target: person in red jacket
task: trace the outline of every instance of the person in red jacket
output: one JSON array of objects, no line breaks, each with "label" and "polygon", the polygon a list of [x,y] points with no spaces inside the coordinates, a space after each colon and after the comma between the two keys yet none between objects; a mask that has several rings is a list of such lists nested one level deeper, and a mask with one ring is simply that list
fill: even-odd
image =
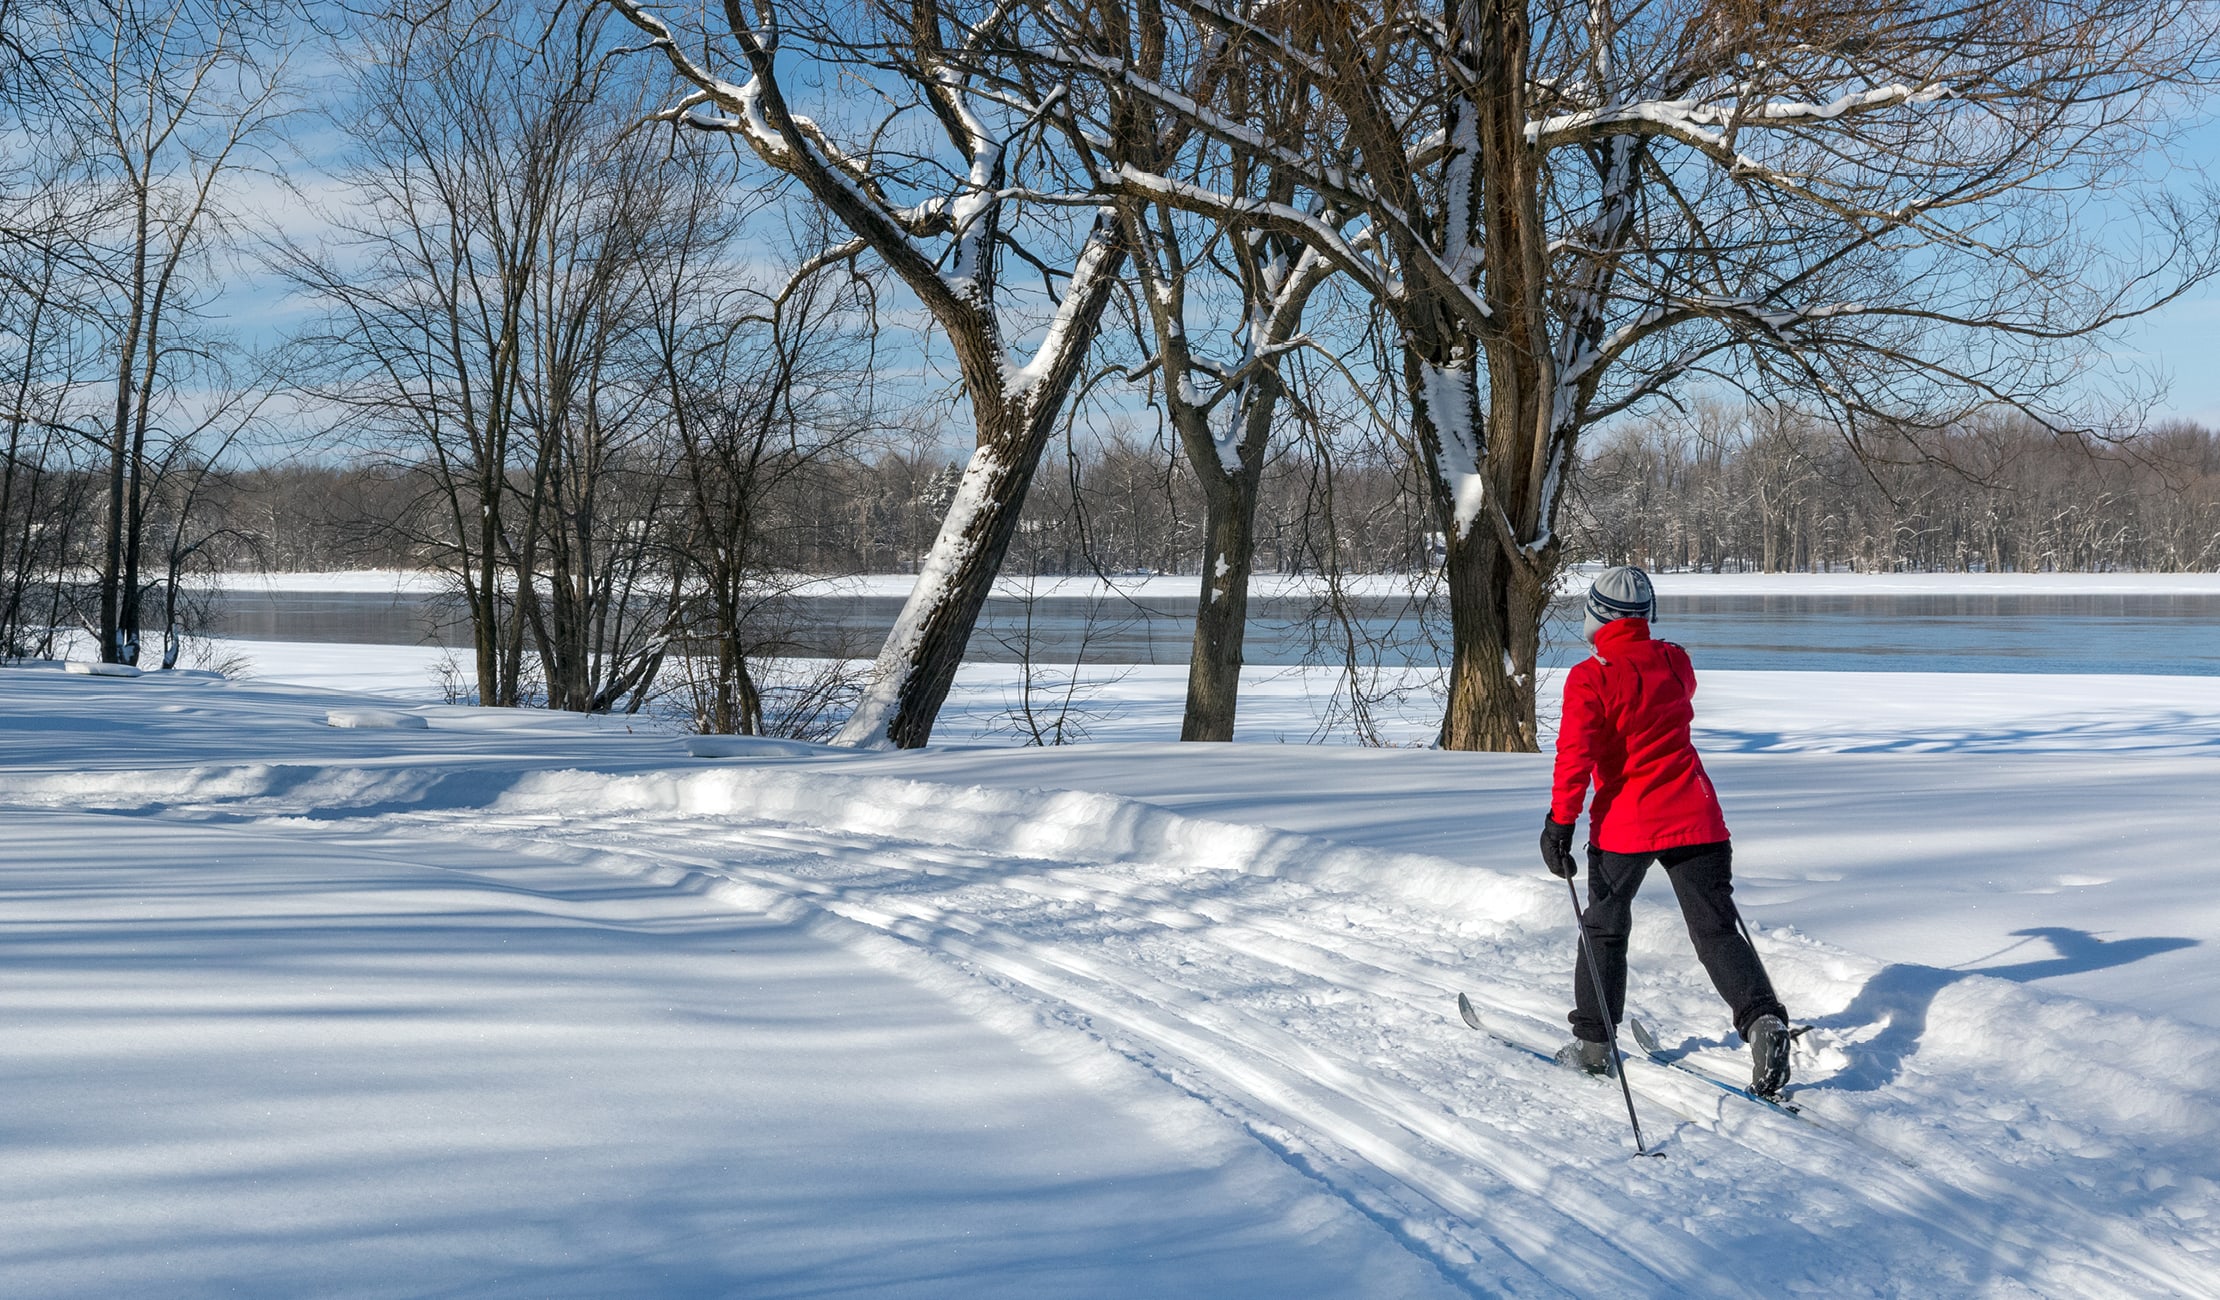
[{"label": "person in red jacket", "polygon": [[[1595,1074],[1608,1072],[1615,1057],[1610,1045],[1623,1012],[1632,902],[1652,862],[1665,866],[1698,955],[1753,1054],[1753,1092],[1773,1095],[1789,1078],[1788,1015],[1740,925],[1732,894],[1730,837],[1717,797],[1689,735],[1696,678],[1685,649],[1649,635],[1656,597],[1647,574],[1624,566],[1598,575],[1587,598],[1585,631],[1595,653],[1569,670],[1555,760],[1552,804],[1541,837],[1542,857],[1553,874],[1569,880],[1578,874],[1571,841],[1591,784],[1596,792],[1589,809],[1589,902],[1580,919],[1588,941],[1576,952],[1575,1007],[1569,1018],[1576,1039],[1559,1058]],[[1596,1005],[1598,974],[1609,1009]],[[1591,951],[1600,970],[1587,968]]]}]

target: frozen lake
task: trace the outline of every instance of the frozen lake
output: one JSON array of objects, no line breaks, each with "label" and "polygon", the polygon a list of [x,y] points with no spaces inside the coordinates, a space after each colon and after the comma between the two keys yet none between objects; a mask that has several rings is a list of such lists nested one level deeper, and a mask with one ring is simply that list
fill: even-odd
[{"label": "frozen lake", "polygon": [[[2093,673],[2220,675],[2220,595],[2079,592],[2060,594],[1933,593],[1661,596],[1657,633],[1690,647],[1700,665],[1713,669]],[[992,600],[969,649],[979,662],[1045,661],[1108,664],[1179,664],[1187,657],[1195,599],[1152,595],[1144,599],[1064,597]],[[450,604],[428,594],[290,591],[230,591],[211,598],[211,634],[252,640],[467,646],[467,626]],[[1282,598],[1252,601],[1247,662],[1261,666],[1337,661],[1338,628],[1313,619],[1314,601]],[[797,653],[869,655],[903,603],[889,595],[819,597],[805,602],[811,621],[792,633]],[[1421,616],[1400,598],[1360,597],[1350,601],[1357,631],[1383,664],[1429,663],[1440,653]],[[1566,604],[1552,621],[1548,663],[1561,666],[1580,657],[1576,607]]]}]

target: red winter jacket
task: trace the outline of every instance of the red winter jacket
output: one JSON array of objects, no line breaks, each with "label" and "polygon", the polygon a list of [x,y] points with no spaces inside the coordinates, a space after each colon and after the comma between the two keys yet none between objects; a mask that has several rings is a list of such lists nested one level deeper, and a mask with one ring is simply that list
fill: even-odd
[{"label": "red winter jacket", "polygon": [[1624,618],[1605,624],[1596,635],[1594,656],[1575,665],[1567,676],[1556,755],[1551,817],[1567,825],[1578,820],[1592,778],[1597,792],[1591,813],[1589,842],[1607,852],[1640,854],[1730,838],[1717,797],[1689,736],[1696,679],[1687,653],[1674,643],[1651,640],[1647,619]]}]

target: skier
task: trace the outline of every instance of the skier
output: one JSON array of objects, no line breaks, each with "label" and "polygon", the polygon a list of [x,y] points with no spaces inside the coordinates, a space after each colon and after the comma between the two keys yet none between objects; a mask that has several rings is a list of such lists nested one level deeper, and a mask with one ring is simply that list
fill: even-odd
[{"label": "skier", "polygon": [[[1700,960],[1733,1014],[1735,1028],[1753,1052],[1752,1092],[1771,1097],[1788,1081],[1790,1038],[1785,1009],[1741,927],[1732,897],[1731,845],[1720,805],[1689,735],[1696,678],[1685,649],[1649,636],[1656,598],[1649,577],[1637,567],[1616,567],[1599,574],[1587,596],[1584,632],[1595,653],[1568,672],[1556,754],[1552,802],[1539,843],[1550,872],[1569,881],[1578,874],[1571,843],[1592,780],[1597,793],[1589,813],[1589,900],[1580,922],[1589,942],[1576,951],[1574,1039],[1557,1058],[1591,1073],[1609,1073],[1614,1060],[1611,1044],[1623,1012],[1632,901],[1653,861],[1665,866]],[[1609,1011],[1595,1005],[1598,972]],[[1601,972],[1588,970],[1591,950]]]}]

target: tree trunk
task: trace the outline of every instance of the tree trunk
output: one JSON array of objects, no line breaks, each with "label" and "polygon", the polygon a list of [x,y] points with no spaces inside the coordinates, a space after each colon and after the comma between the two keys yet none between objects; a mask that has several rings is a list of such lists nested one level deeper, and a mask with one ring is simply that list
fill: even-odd
[{"label": "tree trunk", "polygon": [[489,618],[479,611],[486,608],[482,590],[473,587],[467,603],[473,607],[472,620],[474,674],[478,689],[478,705],[483,706],[492,703],[488,696],[495,679],[497,659],[495,645],[495,630]]},{"label": "tree trunk", "polygon": [[1437,744],[1445,750],[1532,752],[1539,748],[1534,724],[1533,651],[1539,636],[1519,637],[1521,619],[1533,606],[1514,590],[1521,567],[1504,554],[1493,536],[1476,529],[1450,539],[1445,581],[1449,593],[1453,643],[1446,706]]},{"label": "tree trunk", "polygon": [[[477,664],[478,702],[482,708],[506,704],[501,687],[501,636],[507,622],[500,617],[500,585],[494,557],[497,553],[498,525],[489,496],[482,496],[480,506],[478,569],[473,599],[473,633]],[[466,566],[471,561],[466,549],[463,559]],[[482,481],[479,490],[486,491]]]},{"label": "tree trunk", "polygon": [[1051,425],[1048,419],[1033,418],[1016,428],[983,425],[979,442],[913,590],[880,655],[862,700],[835,743],[868,747],[918,748],[928,743],[937,714],[951,688],[971,634],[1009,546]]},{"label": "tree trunk", "polygon": [[735,646],[731,659],[729,706],[733,713],[731,730],[746,735],[761,735],[764,731],[764,722],[761,693],[748,666],[747,657]]},{"label": "tree trunk", "polygon": [[1205,552],[1180,740],[1217,743],[1233,740],[1242,668],[1249,579],[1253,568],[1254,521],[1260,475],[1254,465],[1228,475],[1215,466],[1197,466],[1206,495]]},{"label": "tree trunk", "polygon": [[[1454,646],[1439,744],[1446,749],[1532,752],[1538,749],[1535,691],[1541,619],[1546,611],[1550,544],[1531,556],[1512,551],[1522,539],[1552,535],[1557,493],[1547,474],[1561,411],[1549,317],[1546,235],[1540,211],[1537,159],[1527,140],[1524,100],[1529,29],[1523,3],[1491,0],[1475,10],[1478,63],[1470,103],[1478,152],[1478,202],[1469,209],[1487,253],[1481,286],[1496,326],[1477,338],[1465,335],[1448,310],[1433,315],[1457,336],[1413,339],[1426,351],[1406,373],[1419,381],[1419,404],[1462,408],[1429,414],[1436,505],[1447,541],[1446,566]],[[1484,366],[1484,413],[1479,377],[1468,366]]]},{"label": "tree trunk", "polygon": [[[142,386],[138,409],[134,414],[132,435],[126,461],[128,481],[126,492],[127,512],[125,520],[122,575],[119,587],[120,602],[116,632],[118,662],[134,665],[138,664],[142,637],[142,596],[140,572],[144,541],[144,526],[149,503],[144,478],[146,429],[145,392]],[[150,372],[142,376],[142,385],[151,386],[155,376]],[[147,344],[151,350],[155,341],[150,337]]]},{"label": "tree trunk", "polygon": [[136,622],[127,593],[127,522],[135,507],[136,483],[130,464],[133,372],[139,332],[139,320],[134,299],[134,315],[127,328],[117,387],[116,410],[109,448],[108,499],[103,565],[100,575],[100,658],[104,663],[127,664],[136,660],[136,647],[126,645],[125,620]]},{"label": "tree trunk", "polygon": [[125,507],[125,429],[119,420],[110,450],[103,561],[99,577],[100,595],[100,658],[103,663],[123,663],[120,634],[123,539],[123,519]]},{"label": "tree trunk", "polygon": [[883,646],[864,695],[834,743],[866,747],[921,747],[927,743],[1016,528],[1030,483],[1118,280],[1126,250],[1113,214],[1100,214],[1073,271],[1065,300],[1030,366],[1013,374],[985,299],[951,316],[950,332],[978,429],[976,447],[909,599]]}]

